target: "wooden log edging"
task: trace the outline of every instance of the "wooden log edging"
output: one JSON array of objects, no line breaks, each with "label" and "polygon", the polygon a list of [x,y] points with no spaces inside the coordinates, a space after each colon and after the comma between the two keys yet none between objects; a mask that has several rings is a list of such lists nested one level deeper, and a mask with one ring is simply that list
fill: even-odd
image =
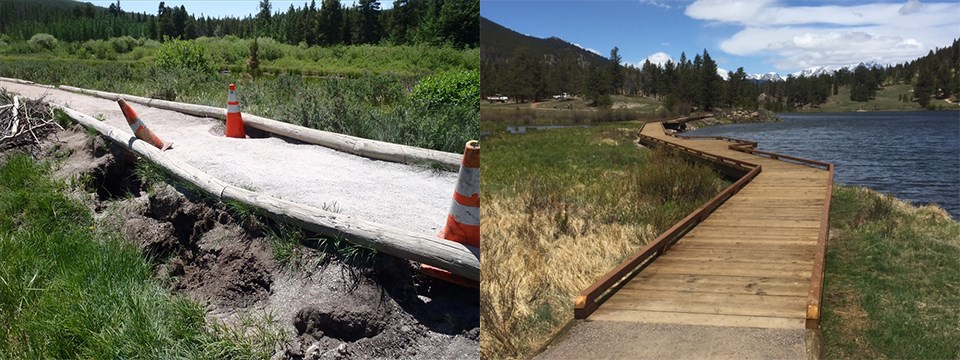
[{"label": "wooden log edging", "polygon": [[110,140],[147,159],[165,168],[175,176],[191,183],[219,199],[236,201],[258,209],[271,218],[301,226],[305,229],[325,236],[339,237],[358,245],[365,246],[394,256],[438,267],[473,280],[480,281],[480,256],[479,249],[462,244],[358,219],[345,215],[338,214],[243,189],[226,183],[184,162],[164,155],[160,150],[128,133],[120,130],[92,117],[62,105],[50,103],[51,107],[61,110],[84,126],[96,131]]},{"label": "wooden log edging", "polygon": [[684,146],[665,142],[654,138],[645,136],[641,132],[640,140],[650,145],[664,145],[702,157],[715,162],[721,166],[735,167],[739,170],[750,169],[745,175],[713,197],[703,205],[689,214],[639,251],[602,276],[588,288],[581,292],[576,299],[574,309],[574,318],[579,319],[584,319],[597,310],[602,303],[631,277],[651,263],[708,216],[727,200],[732,197],[763,171],[760,165],[743,162],[738,160],[701,152]]},{"label": "wooden log edging", "polygon": [[49,85],[39,84],[31,81],[19,79],[12,78],[0,77],[0,81],[3,81],[16,83],[25,85],[29,85],[42,87],[50,89],[54,89],[56,87]]},{"label": "wooden log edging", "polygon": [[[368,139],[326,131],[308,128],[263,117],[247,113],[242,113],[245,126],[297,140],[330,148],[343,152],[373,159],[409,164],[436,163],[447,171],[458,171],[463,155]],[[214,118],[222,120],[226,120],[226,108],[176,102],[81,88],[64,85],[60,85],[59,89],[75,93],[90,95],[114,101],[121,97],[128,101],[152,107],[198,116]]]}]

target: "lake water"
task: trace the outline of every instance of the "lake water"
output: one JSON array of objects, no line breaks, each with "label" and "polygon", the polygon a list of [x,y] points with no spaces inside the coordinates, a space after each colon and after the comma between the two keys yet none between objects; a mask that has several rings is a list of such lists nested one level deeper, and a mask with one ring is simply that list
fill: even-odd
[{"label": "lake water", "polygon": [[726,136],[759,142],[761,149],[835,164],[835,180],[841,184],[865,186],[917,204],[937,203],[944,208],[956,219],[960,219],[960,112],[931,112],[802,113],[777,114],[784,121],[777,123],[738,124],[714,126],[684,133],[688,135]]}]

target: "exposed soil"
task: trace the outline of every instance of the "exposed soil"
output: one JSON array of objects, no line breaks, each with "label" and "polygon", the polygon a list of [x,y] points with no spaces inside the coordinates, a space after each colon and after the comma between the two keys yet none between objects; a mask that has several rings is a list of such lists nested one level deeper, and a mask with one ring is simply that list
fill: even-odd
[{"label": "exposed soil", "polygon": [[378,253],[367,261],[348,259],[307,242],[295,247],[291,262],[280,264],[274,254],[274,242],[267,235],[272,224],[255,221],[201,195],[166,184],[147,185],[136,175],[136,157],[121,148],[106,143],[77,125],[59,133],[43,145],[43,156],[55,164],[54,176],[77,185],[76,193],[95,213],[100,231],[115,232],[140,247],[153,263],[156,275],[173,293],[182,294],[207,306],[208,320],[236,324],[243,316],[270,313],[289,339],[276,349],[275,358],[304,359],[367,358],[479,358],[479,296],[477,290],[461,288],[421,276],[415,263]]}]

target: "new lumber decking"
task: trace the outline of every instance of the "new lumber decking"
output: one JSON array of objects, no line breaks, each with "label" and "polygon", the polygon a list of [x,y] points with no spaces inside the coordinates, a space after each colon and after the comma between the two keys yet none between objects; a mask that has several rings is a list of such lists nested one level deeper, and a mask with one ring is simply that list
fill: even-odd
[{"label": "new lumber decking", "polygon": [[577,317],[593,320],[768,328],[817,328],[819,324],[819,308],[823,275],[823,258],[833,177],[832,165],[753,150],[755,143],[727,140],[683,138],[666,134],[661,123],[649,123],[641,131],[643,143],[679,148],[688,154],[731,166],[741,165],[759,172],[744,185],[739,181],[732,186],[733,196],[716,198],[683,221],[656,240],[650,245],[582,293],[577,303]]}]

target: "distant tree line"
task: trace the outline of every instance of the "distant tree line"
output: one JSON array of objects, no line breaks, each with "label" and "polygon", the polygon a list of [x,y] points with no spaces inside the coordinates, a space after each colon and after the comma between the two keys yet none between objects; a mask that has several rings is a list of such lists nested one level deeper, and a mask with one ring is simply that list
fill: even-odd
[{"label": "distant tree line", "polygon": [[231,17],[215,18],[188,14],[184,5],[171,7],[160,1],[157,14],[136,13],[123,11],[119,0],[107,8],[66,0],[2,0],[0,4],[0,32],[15,40],[25,40],[38,33],[48,33],[60,40],[73,42],[124,36],[129,36],[162,40],[166,38],[191,39],[202,36],[221,36],[232,35],[243,38],[263,36],[290,44],[323,45],[375,44],[385,42],[401,45],[408,44],[451,45],[457,47],[476,47],[479,43],[479,0],[395,0],[392,9],[381,9],[381,2],[372,0],[360,0],[354,6],[346,7],[338,0],[322,0],[320,4],[313,0],[300,7],[291,6],[284,12],[274,12],[270,0],[260,0],[259,13],[241,18]]},{"label": "distant tree line", "polygon": [[861,65],[851,70],[841,69],[831,74],[798,77],[788,76],[784,81],[759,81],[748,78],[742,67],[728,73],[725,81],[717,72],[717,65],[706,50],[690,61],[684,52],[678,61],[657,65],[646,61],[639,67],[622,64],[618,48],[612,48],[607,62],[600,64],[584,60],[584,56],[573,51],[559,52],[535,58],[531,49],[518,47],[508,59],[483,59],[481,64],[482,90],[484,95],[504,94],[516,101],[534,101],[549,98],[551,94],[570,93],[585,96],[596,106],[610,106],[609,95],[636,95],[653,97],[662,101],[666,109],[674,113],[686,113],[695,109],[708,111],[717,107],[736,108],[764,108],[774,111],[785,111],[824,104],[832,96],[838,96],[840,87],[848,87],[851,101],[865,102],[875,98],[877,91],[888,85],[900,83],[913,85],[913,94],[901,94],[901,102],[916,102],[923,107],[929,107],[931,99],[946,99],[960,94],[960,44],[957,39],[949,47],[932,50],[924,57],[908,62],[886,67],[869,67]]}]

